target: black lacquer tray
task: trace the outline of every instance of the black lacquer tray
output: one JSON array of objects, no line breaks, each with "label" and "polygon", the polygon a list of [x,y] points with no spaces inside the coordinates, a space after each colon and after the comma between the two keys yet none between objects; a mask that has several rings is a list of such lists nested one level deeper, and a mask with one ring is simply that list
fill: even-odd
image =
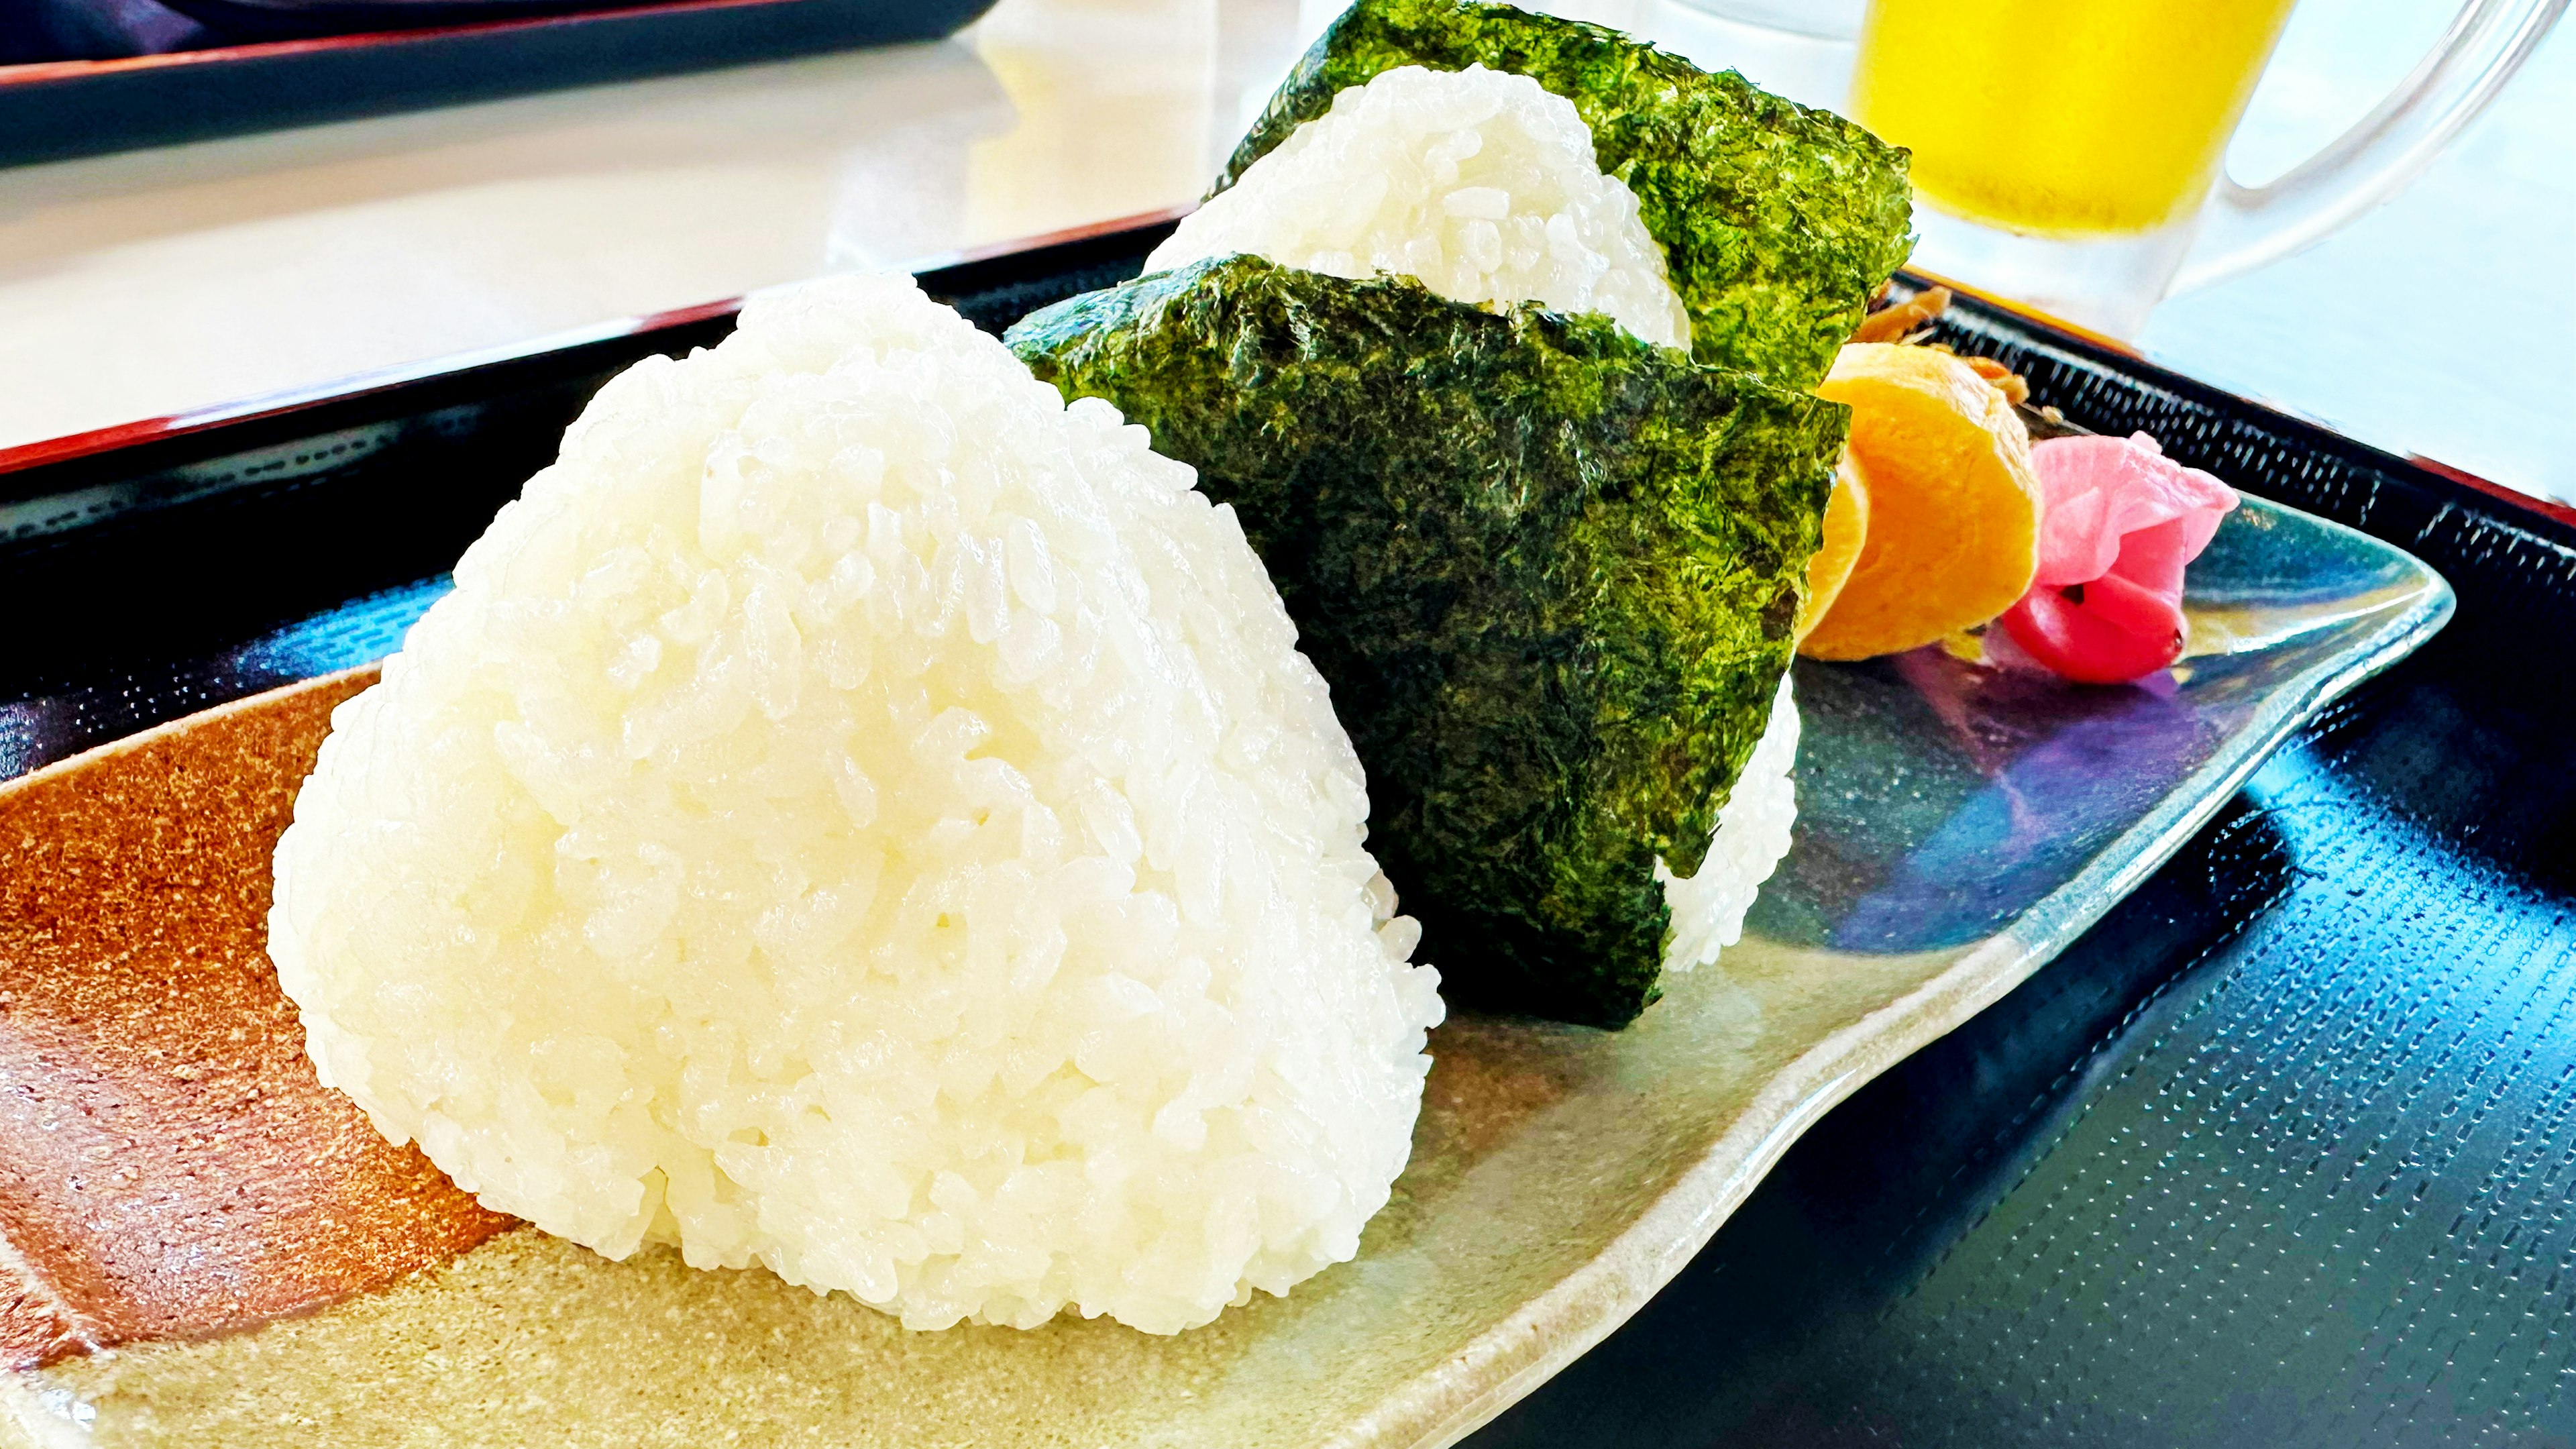
[{"label": "black lacquer tray", "polygon": [[[1688,1270],[1627,1327],[1477,1436],[1477,1444],[2379,1444],[2576,1441],[2576,935],[2576,518],[2410,464],[1993,307],[1964,303],[1945,322],[1945,341],[2006,360],[2073,423],[2101,432],[2152,431],[2174,455],[2249,490],[2395,542],[2437,568],[2458,592],[2458,619],[2418,655],[2328,711],[2132,898],[2002,1002],[1867,1087],[1809,1131]],[[0,778],[209,704],[381,655],[599,382],[640,355],[714,342],[730,324],[717,307],[500,360],[409,376],[228,418],[155,423],[0,456]],[[1132,272],[1164,229],[1152,224],[1079,237],[925,273],[925,283],[995,330],[1030,308]]]}]

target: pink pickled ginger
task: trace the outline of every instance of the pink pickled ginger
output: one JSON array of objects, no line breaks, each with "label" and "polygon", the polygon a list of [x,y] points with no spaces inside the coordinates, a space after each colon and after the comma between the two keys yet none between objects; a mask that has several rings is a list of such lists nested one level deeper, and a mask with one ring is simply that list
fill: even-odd
[{"label": "pink pickled ginger", "polygon": [[2165,456],[2152,436],[2140,431],[2127,439],[2094,436],[2048,439],[2033,445],[2030,459],[2044,491],[2038,567],[2031,589],[2002,618],[2015,644],[2052,670],[2079,682],[2119,684],[2171,665],[2183,648],[2182,586],[2185,566],[2207,546],[2224,514],[2239,503],[2235,491],[2207,472],[2180,466]]}]

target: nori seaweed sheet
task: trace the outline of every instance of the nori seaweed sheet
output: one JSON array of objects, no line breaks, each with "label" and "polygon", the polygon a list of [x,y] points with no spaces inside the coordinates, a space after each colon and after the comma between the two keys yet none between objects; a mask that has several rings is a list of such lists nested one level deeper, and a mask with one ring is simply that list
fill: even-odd
[{"label": "nori seaweed sheet", "polygon": [[1233,507],[1275,581],[1368,772],[1372,849],[1418,920],[1452,1003],[1607,1026],[1625,1025],[1654,999],[1669,912],[1652,868],[1659,856],[1685,877],[1699,868],[1717,812],[1767,722],[1848,418],[1847,409],[1637,341],[1607,319],[1517,307],[1498,314],[1442,299],[1409,278],[1352,281],[1233,255],[1154,275],[1044,309],[1010,330],[1009,345],[1068,397],[1102,396],[1150,431],[1157,451],[1197,466],[1202,490]]},{"label": "nori seaweed sheet", "polygon": [[1670,276],[1692,319],[1693,353],[1700,361],[1747,371],[1784,386],[1806,391],[1821,381],[1878,287],[1904,262],[1912,244],[1906,153],[1842,118],[1770,95],[1731,71],[1715,74],[1607,28],[1468,0],[1356,0],[1302,59],[1238,147],[1210,194],[1225,190],[1301,123],[1325,112],[1339,91],[1406,64],[1453,71],[1475,64],[1525,75],[1571,102],[1592,130],[1597,162],[1636,192],[1646,228],[1666,249]]}]

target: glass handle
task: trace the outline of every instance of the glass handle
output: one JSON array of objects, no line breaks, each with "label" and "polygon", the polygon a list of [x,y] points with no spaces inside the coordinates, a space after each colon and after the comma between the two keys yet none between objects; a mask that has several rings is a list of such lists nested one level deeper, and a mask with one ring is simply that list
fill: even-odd
[{"label": "glass handle", "polygon": [[2171,288],[2175,294],[2217,282],[2305,248],[2383,201],[2418,173],[2490,103],[2566,9],[2570,0],[2466,0],[2441,41],[2379,105],[2321,151],[2266,185],[2247,188],[2222,174],[2200,220],[2200,230]]}]

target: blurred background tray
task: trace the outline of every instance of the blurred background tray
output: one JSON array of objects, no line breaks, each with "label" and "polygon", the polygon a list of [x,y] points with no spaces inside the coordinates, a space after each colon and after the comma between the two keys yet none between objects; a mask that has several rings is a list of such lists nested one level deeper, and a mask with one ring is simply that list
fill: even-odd
[{"label": "blurred background tray", "polygon": [[[990,9],[995,0],[693,0],[534,18],[490,18],[511,3],[485,0],[465,23],[255,43],[122,59],[0,65],[0,167],[228,134],[767,60],[844,48],[936,39],[951,34]],[[438,0],[410,0],[409,10],[431,10]]]},{"label": "blurred background tray", "polygon": [[[2576,517],[2436,474],[2113,352],[1971,303],[1952,312],[1944,339],[2024,371],[2037,401],[2098,432],[2152,431],[2179,460],[2400,545],[2444,574],[2460,598],[2450,630],[2303,731],[2141,891],[2005,1000],[1863,1090],[1810,1131],[1693,1264],[1633,1322],[1479,1435],[1477,1444],[2382,1444],[2569,1441],[2576,1276],[2576,691]],[[440,587],[443,568],[538,464],[597,382],[638,356],[713,342],[730,324],[719,307],[573,343],[218,420],[182,420],[0,454],[0,598],[13,627],[0,661],[0,777],[217,701],[382,654]],[[987,326],[1133,270],[1162,231],[1147,226],[938,270],[924,281]]]}]

